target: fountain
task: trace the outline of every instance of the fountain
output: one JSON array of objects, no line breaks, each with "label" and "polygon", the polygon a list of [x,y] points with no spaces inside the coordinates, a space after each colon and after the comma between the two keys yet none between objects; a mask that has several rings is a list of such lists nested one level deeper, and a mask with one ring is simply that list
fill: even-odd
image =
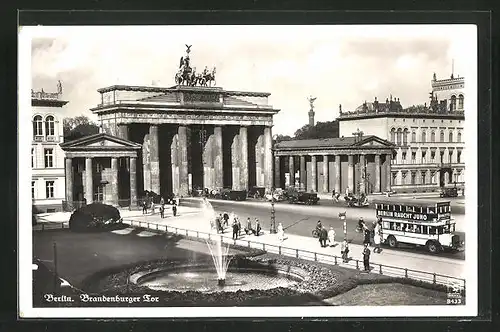
[{"label": "fountain", "polygon": [[[218,286],[222,287],[225,286],[226,275],[229,265],[231,261],[231,257],[228,255],[229,251],[229,243],[224,247],[222,237],[217,237],[215,241],[211,242],[207,240],[206,242],[210,252],[216,270],[217,276]],[[210,220],[214,219],[216,214],[210,202],[204,197],[202,207],[202,214],[205,219]]]}]

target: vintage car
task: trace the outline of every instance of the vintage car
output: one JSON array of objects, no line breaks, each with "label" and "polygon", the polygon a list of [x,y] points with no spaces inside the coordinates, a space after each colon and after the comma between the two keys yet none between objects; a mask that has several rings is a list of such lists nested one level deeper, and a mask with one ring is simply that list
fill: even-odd
[{"label": "vintage car", "polygon": [[222,199],[226,200],[230,200],[241,201],[246,200],[247,196],[247,191],[245,190],[240,191],[227,189],[223,189],[221,193]]},{"label": "vintage car", "polygon": [[452,187],[450,188],[442,188],[440,193],[440,197],[458,197],[458,191],[457,187]]},{"label": "vintage car", "polygon": [[255,186],[248,191],[248,197],[251,198],[264,198],[265,196],[265,191],[266,191],[265,187],[261,187]]},{"label": "vintage car", "polygon": [[291,203],[300,203],[308,205],[314,205],[318,204],[319,200],[319,198],[316,193],[300,192],[290,192],[288,195],[288,202]]}]

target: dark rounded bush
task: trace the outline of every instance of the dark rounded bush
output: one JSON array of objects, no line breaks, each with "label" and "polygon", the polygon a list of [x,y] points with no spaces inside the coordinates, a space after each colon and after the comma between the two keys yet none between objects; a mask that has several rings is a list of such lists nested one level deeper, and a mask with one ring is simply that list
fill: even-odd
[{"label": "dark rounded bush", "polygon": [[98,203],[93,203],[82,207],[73,212],[69,221],[69,226],[72,231],[105,230],[107,230],[121,220],[118,209],[110,205]]}]

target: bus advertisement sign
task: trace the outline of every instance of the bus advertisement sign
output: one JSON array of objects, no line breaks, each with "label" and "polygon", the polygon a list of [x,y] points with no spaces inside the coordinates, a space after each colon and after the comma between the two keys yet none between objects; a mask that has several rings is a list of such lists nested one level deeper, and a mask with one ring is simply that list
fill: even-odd
[{"label": "bus advertisement sign", "polygon": [[387,217],[401,219],[405,220],[422,221],[426,222],[427,221],[432,221],[438,216],[435,214],[425,214],[409,212],[386,211],[383,210],[377,210],[376,214],[378,218],[379,217]]}]

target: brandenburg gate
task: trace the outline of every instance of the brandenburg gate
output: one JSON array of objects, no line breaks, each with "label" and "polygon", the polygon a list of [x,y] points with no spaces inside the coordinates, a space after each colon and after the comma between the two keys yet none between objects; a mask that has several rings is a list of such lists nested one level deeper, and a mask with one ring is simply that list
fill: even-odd
[{"label": "brandenburg gate", "polygon": [[138,151],[136,172],[138,193],[147,190],[163,195],[171,193],[186,197],[192,190],[207,188],[230,188],[234,190],[247,190],[254,186],[272,188],[273,176],[272,134],[273,116],[280,111],[267,104],[270,93],[231,91],[209,86],[215,82],[215,67],[210,73],[207,68],[201,74],[196,74],[189,64],[189,47],[186,56],[182,58],[179,71],[175,76],[177,85],[170,88],[143,86],[133,86],[117,85],[99,89],[101,100],[99,105],[91,110],[98,118],[103,131],[109,135],[139,144],[143,147]]}]

